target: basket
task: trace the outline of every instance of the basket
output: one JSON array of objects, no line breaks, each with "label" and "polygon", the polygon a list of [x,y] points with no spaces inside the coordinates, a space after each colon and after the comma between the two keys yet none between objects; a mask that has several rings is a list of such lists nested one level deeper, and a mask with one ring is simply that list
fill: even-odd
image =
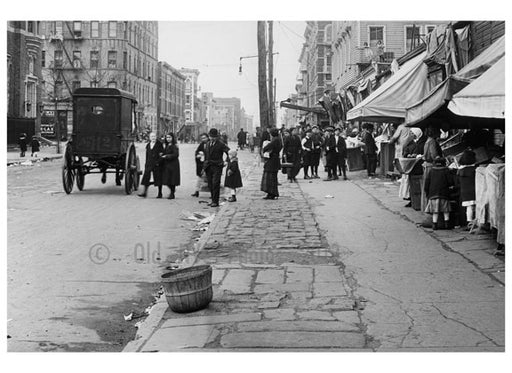
[{"label": "basket", "polygon": [[161,276],[167,302],[172,311],[179,313],[193,312],[207,307],[211,300],[213,295],[212,288],[212,268],[208,265],[201,265],[182,269],[174,270]]}]

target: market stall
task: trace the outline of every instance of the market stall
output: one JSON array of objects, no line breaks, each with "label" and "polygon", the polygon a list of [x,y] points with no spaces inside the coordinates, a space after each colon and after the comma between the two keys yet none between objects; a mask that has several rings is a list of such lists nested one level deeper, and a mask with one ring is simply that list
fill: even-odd
[{"label": "market stall", "polygon": [[478,167],[476,170],[475,182],[476,202],[476,221],[479,227],[487,223],[493,228],[497,229],[497,241],[500,245],[505,243],[505,164],[490,164],[485,167]]}]

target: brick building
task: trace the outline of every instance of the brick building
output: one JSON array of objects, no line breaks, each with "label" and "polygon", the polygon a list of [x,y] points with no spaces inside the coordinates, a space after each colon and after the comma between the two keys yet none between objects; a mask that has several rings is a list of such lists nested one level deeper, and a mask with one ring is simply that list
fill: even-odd
[{"label": "brick building", "polygon": [[20,133],[25,132],[29,136],[40,134],[41,112],[41,86],[42,82],[41,61],[41,54],[42,40],[40,34],[40,21],[8,21],[7,26],[7,110],[8,124],[7,128],[8,144],[16,143]]},{"label": "brick building", "polygon": [[158,122],[157,113],[157,81],[156,77],[158,68],[158,23],[150,21],[41,21],[41,32],[45,41],[41,55],[44,81],[43,98],[44,103],[43,122],[54,123],[56,114],[60,132],[62,137],[70,133],[72,126],[72,112],[71,95],[74,89],[81,87],[109,87],[122,89],[131,92],[137,99],[137,119],[141,133],[157,129]]},{"label": "brick building", "polygon": [[176,69],[165,62],[158,62],[157,82],[158,102],[157,108],[158,124],[157,132],[160,134],[163,133],[172,132],[176,133],[185,123],[185,85],[186,77]]},{"label": "brick building", "polygon": [[241,102],[240,98],[233,97],[229,98],[225,98],[213,97],[214,102],[212,120],[210,127],[215,127],[221,132],[226,132],[229,138],[231,139],[235,138],[242,125]]}]

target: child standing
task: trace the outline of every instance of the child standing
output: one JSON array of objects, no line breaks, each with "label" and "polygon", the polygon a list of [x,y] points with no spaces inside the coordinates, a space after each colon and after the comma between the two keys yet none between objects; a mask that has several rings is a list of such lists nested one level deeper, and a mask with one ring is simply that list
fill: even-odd
[{"label": "child standing", "polygon": [[462,205],[466,210],[466,218],[469,227],[471,225],[474,219],[476,202],[475,189],[475,169],[476,157],[474,152],[466,149],[463,153],[459,162],[460,165],[457,171],[457,177],[459,182]]},{"label": "child standing", "polygon": [[238,163],[237,154],[236,150],[232,150],[228,152],[229,159],[224,186],[231,190],[231,195],[227,202],[237,202],[236,195],[236,188],[239,188],[243,186],[242,181],[241,175]]},{"label": "child standing", "polygon": [[37,157],[40,150],[40,144],[36,136],[34,136],[32,137],[31,146],[31,156],[33,157]]},{"label": "child standing", "polygon": [[440,157],[435,157],[431,171],[428,175],[426,176],[424,188],[428,201],[425,212],[433,214],[433,230],[438,229],[438,221],[439,213],[443,213],[444,219],[445,229],[451,229],[449,222],[451,208],[449,200],[450,191],[453,187],[453,180],[449,170],[446,166],[446,162],[444,158]]}]

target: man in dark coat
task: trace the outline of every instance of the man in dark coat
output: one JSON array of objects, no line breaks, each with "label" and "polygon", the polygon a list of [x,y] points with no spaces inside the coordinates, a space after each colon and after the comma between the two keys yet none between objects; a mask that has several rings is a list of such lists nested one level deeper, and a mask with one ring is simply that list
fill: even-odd
[{"label": "man in dark coat", "polygon": [[206,172],[208,180],[208,184],[211,194],[212,201],[208,206],[214,207],[218,207],[219,205],[220,185],[223,167],[224,167],[224,162],[223,155],[228,153],[230,149],[226,144],[219,140],[218,129],[212,128],[209,132],[210,140],[205,147],[205,157],[204,168]]},{"label": "man in dark coat", "polygon": [[143,192],[138,196],[142,197],[146,197],[148,188],[151,184],[150,180],[152,174],[154,180],[153,184],[158,187],[158,194],[157,198],[162,198],[162,181],[161,160],[161,156],[164,150],[162,143],[157,139],[156,133],[152,132],[149,137],[150,139],[149,143],[146,146],[146,157],[144,173],[142,178],[141,183],[144,187]]},{"label": "man in dark coat", "polygon": [[165,146],[164,151],[162,157],[163,161],[162,170],[162,181],[164,185],[168,186],[170,190],[170,194],[168,199],[175,199],[175,192],[176,186],[180,186],[180,171],[179,154],[179,150],[175,137],[173,133],[167,133],[165,140]]},{"label": "man in dark coat", "polygon": [[300,169],[301,154],[302,148],[301,144],[301,140],[298,134],[297,128],[290,129],[290,136],[285,137],[283,143],[283,152],[287,162],[293,163],[293,166],[287,169],[288,180],[291,182],[297,182],[296,177]]},{"label": "man in dark coat", "polygon": [[323,144],[323,138],[318,126],[313,126],[312,131],[312,141],[313,145],[311,153],[311,165],[310,163],[312,178],[319,178],[318,173],[318,169],[320,162],[321,155],[321,151]]},{"label": "man in dark coat", "polygon": [[205,154],[205,149],[206,145],[209,141],[208,133],[202,133],[200,136],[201,141],[196,149],[195,153],[196,171],[197,180],[196,185],[196,190],[191,196],[195,197],[199,197],[199,192],[203,184],[204,184],[203,179],[204,168]]},{"label": "man in dark coat", "polygon": [[366,159],[367,171],[367,177],[375,176],[375,174],[377,163],[377,148],[373,134],[374,127],[372,123],[368,123],[364,134],[362,140],[365,145],[364,148],[364,154]]},{"label": "man in dark coat", "polygon": [[326,163],[328,175],[327,179],[324,181],[330,181],[338,178],[337,173],[338,159],[338,155],[336,149],[336,139],[333,133],[333,127],[327,127],[326,130],[325,148],[326,156]]},{"label": "man in dark coat", "polygon": [[261,151],[270,153],[269,158],[265,161],[263,174],[261,184],[261,191],[266,192],[267,196],[263,198],[273,200],[279,197],[278,188],[278,172],[281,168],[280,157],[280,152],[282,148],[282,143],[279,137],[279,131],[275,128],[270,129],[271,142],[264,147]]},{"label": "man in dark coat", "polygon": [[247,140],[247,133],[245,132],[244,131],[242,127],[237,135],[238,143],[240,150],[243,150],[246,144]]},{"label": "man in dark coat", "polygon": [[[335,144],[337,163],[338,167],[342,170],[344,180],[347,180],[346,171],[346,165],[347,149],[345,139],[341,135],[341,128],[336,127],[334,131]],[[338,176],[335,171],[334,174],[333,179],[338,179]]]}]

